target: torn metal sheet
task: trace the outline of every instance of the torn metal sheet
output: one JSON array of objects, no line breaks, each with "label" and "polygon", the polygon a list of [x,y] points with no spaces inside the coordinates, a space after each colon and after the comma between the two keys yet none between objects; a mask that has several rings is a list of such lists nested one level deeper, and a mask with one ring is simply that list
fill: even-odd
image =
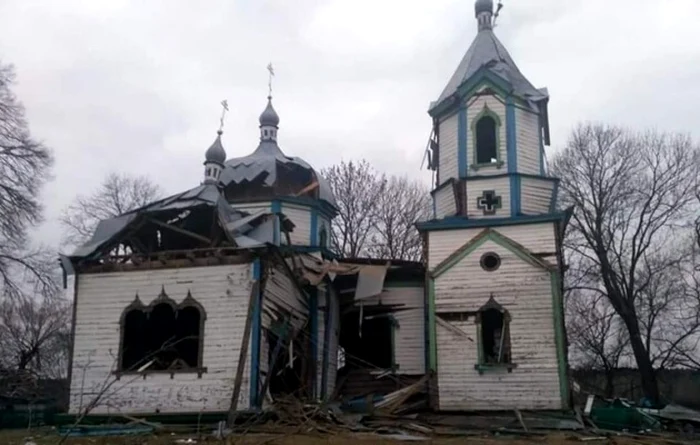
[{"label": "torn metal sheet", "polygon": [[263,140],[252,154],[244,157],[231,159],[225,162],[225,167],[219,180],[226,186],[232,183],[238,184],[262,179],[267,186],[273,186],[277,181],[282,169],[294,166],[301,168],[313,173],[319,183],[319,199],[323,200],[335,207],[338,207],[328,182],[301,158],[286,156],[274,140]]},{"label": "torn metal sheet", "polygon": [[390,262],[384,265],[365,265],[360,268],[354,299],[357,301],[379,295],[383,291],[386,274],[390,266]]},{"label": "torn metal sheet", "polygon": [[97,250],[113,237],[121,232],[129,223],[133,221],[136,216],[135,214],[126,214],[108,220],[104,220],[99,222],[93,235],[87,243],[75,250],[71,256],[74,257],[80,257],[87,256]]},{"label": "torn metal sheet", "polygon": [[157,201],[113,218],[101,221],[90,240],[71,254],[69,258],[83,258],[91,256],[107,245],[133,226],[140,217],[147,216],[154,216],[160,212],[183,210],[187,211],[204,206],[216,208],[217,218],[226,235],[235,246],[244,248],[261,247],[273,240],[275,228],[269,213],[260,212],[253,215],[233,209],[228,203],[215,184],[204,184],[186,191]]}]

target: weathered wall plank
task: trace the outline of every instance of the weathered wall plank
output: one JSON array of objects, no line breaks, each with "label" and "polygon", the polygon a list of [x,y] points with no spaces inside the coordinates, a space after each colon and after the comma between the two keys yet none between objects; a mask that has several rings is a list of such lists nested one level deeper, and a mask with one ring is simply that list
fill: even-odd
[{"label": "weathered wall plank", "polygon": [[364,300],[365,306],[378,305],[391,306],[395,308],[393,315],[399,325],[394,334],[394,348],[395,362],[398,366],[397,374],[417,375],[425,373],[425,324],[424,301],[424,288],[420,285],[413,287],[391,287],[391,283],[387,283],[387,287],[380,295]]},{"label": "weathered wall plank", "polygon": [[[444,321],[437,324],[437,357],[439,404],[440,410],[507,410],[515,408],[524,409],[562,409],[554,324],[554,314],[550,273],[524,261],[511,251],[492,241],[487,241],[435,280],[435,304],[437,317],[442,313],[478,311],[492,295],[511,315],[510,333],[512,360],[518,366],[509,373],[505,370],[489,370],[481,374],[474,368],[478,361],[478,346],[477,327],[473,316],[461,321]],[[492,273],[482,270],[479,259],[485,252],[494,252],[501,256],[501,267]],[[454,329],[448,329],[444,323],[449,323]]]},{"label": "weathered wall plank", "polygon": [[516,108],[515,112],[516,118],[517,162],[517,172],[535,175],[540,175],[540,139],[538,134],[539,128],[539,116],[533,112],[524,110],[520,108]]},{"label": "weathered wall plank", "polygon": [[[498,227],[494,229],[518,243],[535,254],[554,254],[556,250],[555,230],[554,223],[540,223]],[[484,230],[483,228],[470,228],[429,232],[429,243],[430,249],[428,257],[428,266],[431,270],[460,247]],[[556,257],[544,255],[545,259],[556,264]]]},{"label": "weathered wall plank", "polygon": [[439,141],[440,145],[439,166],[439,170],[438,177],[441,184],[451,178],[458,178],[458,115],[454,114],[440,122],[439,127]]},{"label": "weathered wall plank", "polygon": [[522,210],[525,215],[532,215],[545,214],[550,213],[550,209],[552,201],[552,195],[554,191],[554,181],[544,179],[528,178],[526,177],[521,179],[522,203]]},{"label": "weathered wall plank", "polygon": [[[230,403],[252,283],[251,264],[80,275],[78,279],[78,304],[76,310],[75,339],[69,412],[76,413],[95,398],[105,383],[114,379],[112,372],[116,365],[120,340],[120,318],[124,309],[133,301],[137,293],[144,304],[148,304],[157,297],[163,287],[171,299],[181,302],[189,292],[206,310],[203,363],[207,370],[200,378],[194,373],[158,374],[139,376],[123,375],[93,410],[93,414],[116,413],[163,413],[228,411]],[[248,408],[250,367],[250,358],[247,358],[238,408]]]}]

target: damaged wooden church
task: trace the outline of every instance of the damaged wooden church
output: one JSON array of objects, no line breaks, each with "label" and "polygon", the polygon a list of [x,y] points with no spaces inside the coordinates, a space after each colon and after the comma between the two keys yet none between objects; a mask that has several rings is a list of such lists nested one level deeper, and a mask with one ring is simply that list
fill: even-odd
[{"label": "damaged wooden church", "polygon": [[535,409],[564,409],[570,406],[562,301],[562,238],[570,212],[557,209],[557,179],[546,174],[544,148],[549,143],[548,90],[535,88],[521,73],[493,31],[493,0],[476,0],[478,34],[440,96],[429,108],[433,126],[431,166],[435,172],[432,220],[416,222],[424,242],[424,262],[338,257],[330,242],[331,224],[339,209],[328,182],[305,160],[285,155],[278,144],[279,119],[270,97],[260,117],[260,144],[249,156],[227,159],[220,132],[205,154],[203,184],[100,223],[88,242],[60,260],[66,274],[74,275],[73,343],[70,366],[70,412],[98,414],[163,414],[218,413],[265,409],[281,397],[292,396],[311,401],[381,401],[386,394],[418,384],[425,408],[441,411]]}]

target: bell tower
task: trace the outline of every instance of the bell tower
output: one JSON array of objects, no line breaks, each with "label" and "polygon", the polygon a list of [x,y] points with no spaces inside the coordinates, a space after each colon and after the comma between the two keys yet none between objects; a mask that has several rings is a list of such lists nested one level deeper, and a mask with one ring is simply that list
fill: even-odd
[{"label": "bell tower", "polygon": [[[523,409],[562,409],[570,406],[561,282],[563,233],[571,212],[557,209],[558,179],[551,177],[546,170],[544,148],[550,144],[548,107],[549,95],[547,89],[534,87],[518,68],[505,47],[494,33],[494,0],[475,0],[476,36],[440,95],[429,107],[433,128],[430,144],[432,169],[436,172],[433,188],[433,220],[416,224],[424,239],[427,265],[426,290],[429,353],[426,357],[435,380],[430,385],[432,408],[444,411],[505,409],[500,403],[508,399],[508,406]],[[513,394],[527,394],[516,401]]]},{"label": "bell tower", "polygon": [[493,0],[478,0],[475,5],[478,32],[473,42],[438,99],[430,105],[429,113],[433,120],[432,168],[437,172],[433,193],[435,219],[458,217],[473,219],[496,219],[548,214],[555,211],[557,180],[548,176],[545,167],[544,147],[549,145],[548,90],[535,88],[520,71],[506,49],[493,32]]}]

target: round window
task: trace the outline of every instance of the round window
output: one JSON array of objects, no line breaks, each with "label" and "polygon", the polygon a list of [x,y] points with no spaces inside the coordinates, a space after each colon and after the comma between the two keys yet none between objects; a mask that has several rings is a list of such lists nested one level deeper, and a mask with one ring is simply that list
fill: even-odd
[{"label": "round window", "polygon": [[500,267],[501,263],[501,259],[499,255],[493,252],[489,252],[482,255],[480,262],[482,268],[487,271],[495,271]]}]

